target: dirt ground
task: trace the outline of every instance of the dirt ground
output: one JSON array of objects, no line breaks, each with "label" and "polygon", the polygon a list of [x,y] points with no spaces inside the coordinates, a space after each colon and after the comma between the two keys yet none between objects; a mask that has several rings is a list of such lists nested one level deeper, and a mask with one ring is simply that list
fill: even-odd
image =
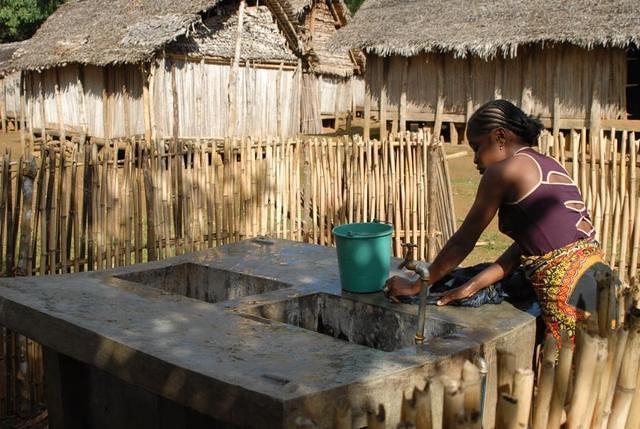
[{"label": "dirt ground", "polygon": [[4,155],[5,151],[8,150],[12,153],[12,159],[20,155],[22,151],[19,132],[11,131],[6,133],[2,130],[0,130],[0,154]]},{"label": "dirt ground", "polygon": [[[454,146],[445,146],[447,153],[455,153],[463,150],[468,152],[467,156],[460,158],[450,160],[449,164],[452,186],[453,191],[457,225],[460,226],[464,218],[474,201],[480,177],[473,163],[472,152],[468,146],[460,145]],[[499,232],[496,217],[481,236],[479,243],[474,250],[465,260],[461,265],[468,266],[483,262],[492,262],[511,244],[511,240],[506,236]]]}]

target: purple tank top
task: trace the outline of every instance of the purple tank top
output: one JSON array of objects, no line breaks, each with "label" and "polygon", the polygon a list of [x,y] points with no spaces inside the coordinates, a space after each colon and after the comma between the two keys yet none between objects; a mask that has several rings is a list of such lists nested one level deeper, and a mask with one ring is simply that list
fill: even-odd
[{"label": "purple tank top", "polygon": [[579,189],[573,182],[565,169],[555,160],[539,153],[531,148],[523,148],[514,155],[530,157],[537,164],[540,174],[540,181],[524,196],[515,202],[503,202],[499,210],[499,230],[512,238],[518,245],[525,256],[538,256],[563,247],[579,240],[593,237],[594,231],[591,220]]}]

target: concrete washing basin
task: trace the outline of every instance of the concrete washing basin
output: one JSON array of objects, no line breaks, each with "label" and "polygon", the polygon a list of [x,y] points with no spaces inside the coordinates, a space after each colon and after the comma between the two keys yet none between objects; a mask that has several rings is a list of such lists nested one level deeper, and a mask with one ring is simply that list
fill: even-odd
[{"label": "concrete washing basin", "polygon": [[[413,346],[417,306],[390,304],[381,293],[359,295],[341,292],[335,249],[281,240],[247,241],[160,261],[104,271],[53,276],[0,279],[0,324],[40,342],[44,348],[46,383],[51,428],[294,428],[299,417],[311,418],[319,427],[331,427],[336,402],[350,402],[355,426],[365,426],[367,402],[384,403],[390,428],[400,419],[400,398],[435,373],[456,373],[464,360],[480,352],[489,363],[489,392],[496,384],[496,349],[514,352],[521,368],[531,365],[536,319],[506,303],[473,309],[428,307],[427,340],[423,346]],[[487,410],[495,410],[495,395],[487,397]],[[486,414],[484,428],[492,427],[493,414]]]},{"label": "concrete washing basin", "polygon": [[[318,293],[248,308],[243,311],[254,316],[295,326],[340,340],[387,352],[414,346],[414,335],[416,331],[417,316],[362,302],[355,297],[338,296],[325,293]],[[463,326],[428,317],[425,332],[427,340],[440,336],[453,334],[461,330]]]}]

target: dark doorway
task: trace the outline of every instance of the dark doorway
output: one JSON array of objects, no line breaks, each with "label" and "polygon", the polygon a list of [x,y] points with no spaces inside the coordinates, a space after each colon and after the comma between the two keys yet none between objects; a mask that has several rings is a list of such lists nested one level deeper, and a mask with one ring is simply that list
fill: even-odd
[{"label": "dark doorway", "polygon": [[628,49],[627,62],[627,77],[626,94],[628,119],[640,120],[640,50],[636,47]]}]

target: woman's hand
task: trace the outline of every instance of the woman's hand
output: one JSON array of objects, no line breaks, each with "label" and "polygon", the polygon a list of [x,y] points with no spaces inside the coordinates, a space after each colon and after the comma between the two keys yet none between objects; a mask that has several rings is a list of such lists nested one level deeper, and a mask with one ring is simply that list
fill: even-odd
[{"label": "woman's hand", "polygon": [[384,291],[386,296],[396,302],[400,302],[394,297],[401,296],[411,296],[416,295],[419,291],[419,281],[421,280],[415,281],[409,280],[403,277],[395,276],[388,279],[385,284]]},{"label": "woman's hand", "polygon": [[475,285],[470,282],[463,284],[463,285],[449,291],[443,295],[441,297],[437,302],[437,306],[442,306],[446,305],[451,302],[467,298],[473,296],[479,289]]}]

